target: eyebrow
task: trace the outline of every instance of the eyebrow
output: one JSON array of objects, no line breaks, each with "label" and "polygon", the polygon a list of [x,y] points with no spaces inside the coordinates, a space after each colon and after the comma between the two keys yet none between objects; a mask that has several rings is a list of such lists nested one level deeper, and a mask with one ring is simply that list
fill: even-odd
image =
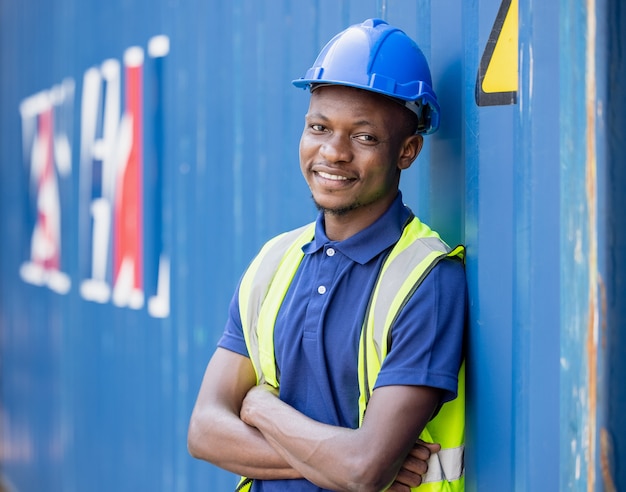
[{"label": "eyebrow", "polygon": [[306,119],[313,119],[313,118],[317,119],[321,119],[327,121],[328,121],[328,117],[327,117],[323,114],[319,112],[316,112],[312,113],[306,113],[305,116]]},{"label": "eyebrow", "polygon": [[[318,112],[308,113],[305,115],[305,119],[320,119],[324,121],[330,121],[330,119],[322,113]],[[378,127],[370,121],[366,119],[363,119],[352,122],[353,125],[358,126],[368,126],[374,128]]]}]

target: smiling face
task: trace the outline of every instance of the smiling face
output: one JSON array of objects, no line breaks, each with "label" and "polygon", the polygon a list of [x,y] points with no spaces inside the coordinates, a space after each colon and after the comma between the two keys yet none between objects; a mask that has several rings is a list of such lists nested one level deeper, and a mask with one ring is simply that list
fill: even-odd
[{"label": "smiling face", "polygon": [[397,195],[401,170],[409,167],[421,149],[422,137],[414,134],[414,121],[410,112],[399,104],[375,93],[343,86],[329,86],[318,87],[312,92],[309,109],[300,143],[300,160],[302,172],[308,184],[317,207],[325,213],[326,233],[330,239],[341,239],[352,235],[368,226],[384,213]]}]

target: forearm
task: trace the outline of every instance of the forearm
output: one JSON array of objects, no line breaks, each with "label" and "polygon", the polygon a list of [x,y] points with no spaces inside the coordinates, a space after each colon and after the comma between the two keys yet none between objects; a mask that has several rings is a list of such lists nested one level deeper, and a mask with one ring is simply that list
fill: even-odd
[{"label": "forearm", "polygon": [[194,413],[191,420],[189,429],[188,444],[190,454],[195,457],[212,463],[221,468],[243,476],[265,480],[297,478],[301,477],[267,441],[259,431],[241,421],[238,416],[219,409],[203,416]]},{"label": "forearm", "polygon": [[268,393],[255,389],[244,404],[242,415],[243,420],[259,429],[263,436],[290,465],[310,481],[321,487],[339,491],[365,490],[380,491],[393,481],[406,454],[401,451],[396,451],[397,458],[390,463],[381,458],[380,450],[371,444],[368,434],[359,429],[355,430],[323,424],[312,420]]},{"label": "forearm", "polygon": [[258,430],[244,423],[239,416],[242,402],[249,389],[256,384],[255,373],[248,358],[219,348],[209,362],[190,421],[188,436],[188,446],[190,454],[234,473],[252,478],[269,479],[300,478],[300,474],[290,467],[287,463],[264,438]]}]

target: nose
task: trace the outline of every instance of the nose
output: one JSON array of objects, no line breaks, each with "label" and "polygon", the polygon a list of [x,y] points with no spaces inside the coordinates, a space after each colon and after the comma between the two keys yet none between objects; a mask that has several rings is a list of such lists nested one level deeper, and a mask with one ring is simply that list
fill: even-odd
[{"label": "nose", "polygon": [[353,156],[349,137],[336,133],[329,136],[320,147],[320,155],[329,162],[337,163],[340,162],[350,162]]}]

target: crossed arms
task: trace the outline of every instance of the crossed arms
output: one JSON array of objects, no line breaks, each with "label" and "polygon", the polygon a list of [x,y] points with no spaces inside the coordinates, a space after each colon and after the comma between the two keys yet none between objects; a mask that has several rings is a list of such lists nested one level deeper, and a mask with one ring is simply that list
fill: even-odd
[{"label": "crossed arms", "polygon": [[340,491],[381,491],[408,492],[409,488],[419,485],[430,453],[439,450],[437,446],[414,442],[439,404],[441,392],[434,388],[419,386],[389,386],[377,388],[371,396],[362,426],[355,430],[316,422],[281,401],[270,386],[257,386],[254,370],[249,358],[219,347],[208,364],[189,426],[188,445],[191,454],[239,475],[266,480],[305,478],[323,488]]}]

